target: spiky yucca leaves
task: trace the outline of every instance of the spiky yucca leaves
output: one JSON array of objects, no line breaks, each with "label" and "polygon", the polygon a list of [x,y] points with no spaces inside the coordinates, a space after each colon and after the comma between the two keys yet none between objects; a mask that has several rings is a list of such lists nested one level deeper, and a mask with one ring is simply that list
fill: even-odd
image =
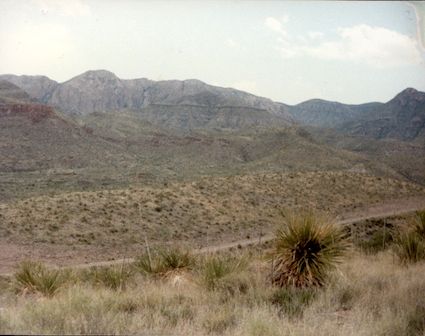
[{"label": "spiky yucca leaves", "polygon": [[167,273],[167,272],[184,269],[190,269],[195,263],[196,257],[188,250],[177,247],[172,247],[149,251],[137,258],[135,265],[144,275],[162,275]]},{"label": "spiky yucca leaves", "polygon": [[283,213],[284,220],[282,224],[282,228],[277,231],[275,246],[270,256],[272,263],[272,272],[271,277],[272,283],[280,287],[289,286],[301,287],[320,286],[324,284],[328,271],[333,268],[343,255],[349,246],[342,228],[337,226],[328,218],[322,215],[313,213],[312,211],[305,211],[300,213],[290,212]]},{"label": "spiky yucca leaves", "polygon": [[407,224],[409,224],[406,230],[399,233],[399,234],[396,238],[395,245],[394,249],[396,254],[401,262],[405,264],[410,263],[414,263],[425,259],[425,211],[417,211],[415,217]]},{"label": "spiky yucca leaves", "polygon": [[395,252],[399,259],[401,263],[405,264],[418,262],[419,261],[425,259],[425,244],[422,238],[413,230],[408,230],[408,231],[400,233],[396,239],[395,244]]},{"label": "spiky yucca leaves", "polygon": [[62,272],[58,270],[51,269],[47,269],[43,264],[29,261],[25,261],[20,264],[19,270],[15,274],[15,287],[18,292],[26,292],[39,293],[46,296],[53,296],[65,282],[66,278],[66,272]]},{"label": "spiky yucca leaves", "polygon": [[423,211],[417,211],[416,214],[415,218],[413,220],[413,229],[424,241],[425,239],[425,210],[421,210]]}]

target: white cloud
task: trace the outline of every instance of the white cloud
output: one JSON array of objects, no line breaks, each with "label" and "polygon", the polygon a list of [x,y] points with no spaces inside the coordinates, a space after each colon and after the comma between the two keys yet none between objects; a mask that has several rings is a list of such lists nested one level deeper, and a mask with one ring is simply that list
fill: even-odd
[{"label": "white cloud", "polygon": [[[287,32],[286,31],[283,27],[282,23],[278,19],[271,17],[267,17],[264,22],[265,26],[271,30],[279,33],[284,36],[287,36]],[[282,18],[283,23],[285,23],[288,21],[288,17],[286,16]]]},{"label": "white cloud", "polygon": [[39,9],[43,14],[56,14],[64,16],[87,16],[91,14],[90,6],[86,4],[81,0],[33,0],[33,2]]},{"label": "white cloud", "polygon": [[340,28],[337,31],[337,39],[327,40],[325,35],[319,32],[309,32],[307,35],[311,38],[310,43],[302,42],[302,39],[294,39],[287,36],[278,38],[278,48],[283,58],[290,58],[303,56],[307,56],[327,60],[352,61],[350,62],[364,63],[371,66],[378,67],[389,67],[418,64],[423,60],[416,40],[400,33],[389,29],[362,24],[356,26]]}]

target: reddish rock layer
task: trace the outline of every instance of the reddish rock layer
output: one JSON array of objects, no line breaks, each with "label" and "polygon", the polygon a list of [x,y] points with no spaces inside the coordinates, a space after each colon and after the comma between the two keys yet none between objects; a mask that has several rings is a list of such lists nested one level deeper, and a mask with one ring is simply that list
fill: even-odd
[{"label": "reddish rock layer", "polygon": [[56,116],[54,112],[53,108],[47,105],[39,104],[0,104],[0,117],[20,116],[29,118],[33,122],[38,122],[44,119],[49,118],[53,118]]}]

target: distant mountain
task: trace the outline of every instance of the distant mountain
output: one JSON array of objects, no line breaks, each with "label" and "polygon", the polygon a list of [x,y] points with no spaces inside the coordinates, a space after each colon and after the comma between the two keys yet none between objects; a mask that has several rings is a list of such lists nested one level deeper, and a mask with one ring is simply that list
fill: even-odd
[{"label": "distant mountain", "polygon": [[37,101],[37,100],[31,97],[23,90],[19,87],[8,81],[4,80],[0,80],[0,104],[21,103],[33,103]]},{"label": "distant mountain", "polygon": [[28,76],[24,75],[20,76],[12,75],[1,75],[0,78],[14,84],[22,89],[26,92],[32,97],[38,100],[39,102],[47,104],[48,103],[52,93],[56,88],[59,85],[56,81],[52,80],[45,76]]},{"label": "distant mountain", "polygon": [[230,88],[223,88],[209,85],[198,80],[185,80],[153,81],[146,79],[123,80],[105,69],[95,71],[88,71],[65,82],[59,84],[44,77],[38,77],[5,75],[0,77],[11,81],[42,102],[53,106],[65,113],[71,115],[85,115],[95,112],[108,112],[124,110],[137,111],[141,117],[155,124],[164,125],[180,128],[207,128],[211,127],[236,128],[272,124],[288,125],[292,122],[292,118],[288,111],[287,105]]},{"label": "distant mountain", "polygon": [[347,122],[359,119],[383,105],[382,103],[370,103],[358,105],[350,105],[318,99],[312,99],[291,107],[290,111],[294,119],[300,123],[305,125],[330,128],[335,128]]},{"label": "distant mountain", "polygon": [[364,115],[359,120],[355,120],[342,124],[339,128],[344,131],[354,135],[359,135],[373,137],[378,139],[385,138],[390,138],[404,140],[413,140],[417,138],[423,138],[425,141],[425,92],[418,91],[412,88],[408,88],[397,95],[395,98]]},{"label": "distant mountain", "polygon": [[357,105],[349,105],[321,100],[316,99],[307,101],[297,105],[290,107],[290,112],[294,119],[300,123],[305,125],[329,128],[333,128],[342,132],[354,135],[359,135],[366,136],[378,139],[387,138],[397,139],[407,141],[413,140],[417,138],[425,138],[425,93],[409,88],[400,93],[394,98],[386,103],[372,103]]}]

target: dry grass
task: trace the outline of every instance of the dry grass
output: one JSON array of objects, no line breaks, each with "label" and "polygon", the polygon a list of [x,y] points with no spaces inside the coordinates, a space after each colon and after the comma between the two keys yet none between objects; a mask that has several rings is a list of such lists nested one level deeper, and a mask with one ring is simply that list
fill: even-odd
[{"label": "dry grass", "polygon": [[[328,285],[311,293],[287,290],[286,294],[270,285],[266,277],[267,264],[253,255],[247,269],[235,273],[225,281],[228,285],[209,290],[199,281],[197,269],[154,280],[148,278],[135,276],[130,284],[120,292],[101,286],[94,287],[87,282],[66,285],[51,298],[35,296],[16,297],[11,291],[4,290],[1,297],[0,322],[0,333],[53,333],[58,334],[105,333],[122,334],[161,333],[177,335],[346,335],[425,335],[425,283],[423,279],[425,264],[419,263],[405,267],[394,261],[392,255],[387,251],[372,255],[366,255],[353,251],[350,258],[332,275]],[[228,287],[244,283],[244,290],[229,292]]]}]

